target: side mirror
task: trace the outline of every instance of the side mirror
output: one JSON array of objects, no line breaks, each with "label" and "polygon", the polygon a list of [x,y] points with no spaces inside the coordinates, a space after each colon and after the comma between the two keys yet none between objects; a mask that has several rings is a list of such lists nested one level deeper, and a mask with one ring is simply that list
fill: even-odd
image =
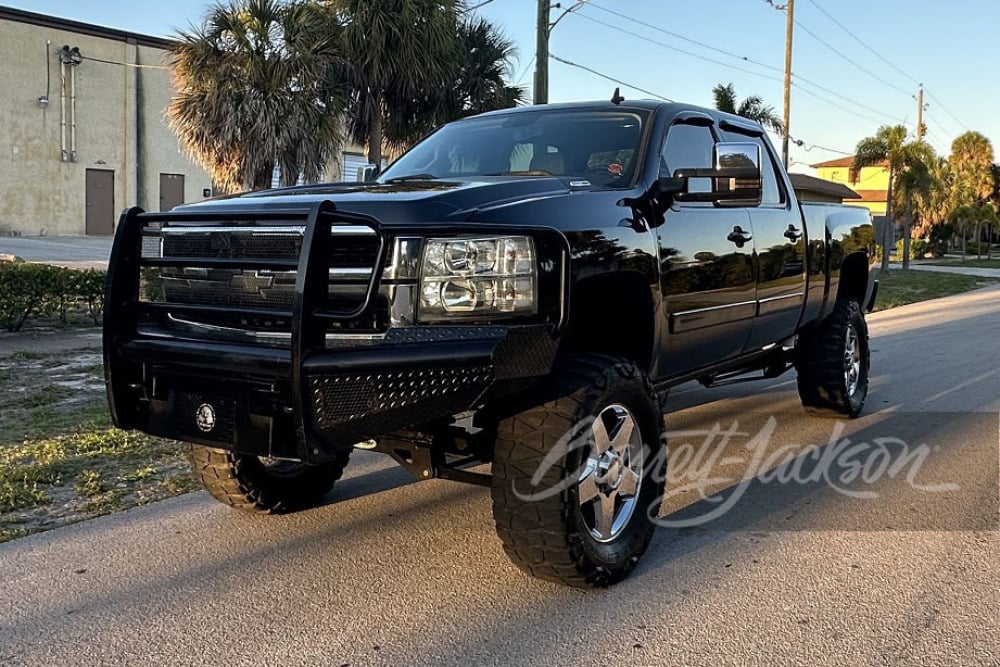
[{"label": "side mirror", "polygon": [[714,168],[677,169],[672,177],[660,177],[657,187],[660,193],[670,195],[677,202],[711,202],[718,206],[756,206],[760,204],[762,196],[761,150],[758,144],[750,142],[716,143],[714,150]]},{"label": "side mirror", "polygon": [[357,181],[365,183],[373,182],[380,172],[378,165],[370,163],[358,168],[357,175]]}]

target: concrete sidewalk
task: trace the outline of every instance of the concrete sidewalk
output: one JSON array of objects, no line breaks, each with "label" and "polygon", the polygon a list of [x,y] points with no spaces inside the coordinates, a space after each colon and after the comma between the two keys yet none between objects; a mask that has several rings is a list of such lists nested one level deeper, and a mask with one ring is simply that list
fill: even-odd
[{"label": "concrete sidewalk", "polygon": [[[913,270],[927,271],[945,273],[970,275],[979,277],[1000,278],[1000,268],[983,268],[959,265],[937,265],[918,263],[910,263],[909,268]],[[902,270],[902,264],[895,263],[890,263],[890,270]]]}]

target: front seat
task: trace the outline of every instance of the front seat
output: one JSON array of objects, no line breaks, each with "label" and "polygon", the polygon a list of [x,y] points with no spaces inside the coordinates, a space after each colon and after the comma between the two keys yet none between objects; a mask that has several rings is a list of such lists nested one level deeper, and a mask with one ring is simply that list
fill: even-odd
[{"label": "front seat", "polygon": [[533,156],[529,166],[529,171],[543,171],[553,175],[564,175],[565,169],[564,159],[560,153],[550,153],[546,152]]}]

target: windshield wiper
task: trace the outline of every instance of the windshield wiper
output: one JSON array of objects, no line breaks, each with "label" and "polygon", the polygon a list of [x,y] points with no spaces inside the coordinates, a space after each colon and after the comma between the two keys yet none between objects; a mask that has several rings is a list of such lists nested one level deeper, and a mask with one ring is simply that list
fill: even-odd
[{"label": "windshield wiper", "polygon": [[438,178],[434,174],[426,173],[420,173],[418,174],[414,174],[395,177],[386,180],[384,183],[388,184],[420,180],[433,180]]}]

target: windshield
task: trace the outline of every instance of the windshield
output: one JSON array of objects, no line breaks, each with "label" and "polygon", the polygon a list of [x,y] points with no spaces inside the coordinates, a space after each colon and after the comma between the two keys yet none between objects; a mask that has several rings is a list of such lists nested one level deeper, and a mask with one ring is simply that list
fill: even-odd
[{"label": "windshield", "polygon": [[398,179],[441,179],[483,176],[552,176],[585,179],[598,187],[629,187],[632,183],[641,141],[643,125],[649,113],[644,111],[563,110],[530,111],[463,120],[445,126],[418,144],[387,169],[377,180],[383,183]]}]

